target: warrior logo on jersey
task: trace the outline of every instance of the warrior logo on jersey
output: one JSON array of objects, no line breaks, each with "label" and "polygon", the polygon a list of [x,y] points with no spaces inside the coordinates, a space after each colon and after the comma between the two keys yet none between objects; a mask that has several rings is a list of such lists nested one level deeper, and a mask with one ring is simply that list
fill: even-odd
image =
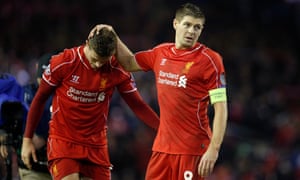
[{"label": "warrior logo on jersey", "polygon": [[187,74],[189,71],[194,62],[189,62],[185,64],[185,67],[182,71],[183,74]]},{"label": "warrior logo on jersey", "polygon": [[98,96],[97,101],[100,102],[104,101],[105,97],[105,92],[101,92]]},{"label": "warrior logo on jersey", "polygon": [[72,75],[71,77],[72,79],[70,81],[77,84],[80,83],[78,81],[80,77],[76,75]]},{"label": "warrior logo on jersey", "polygon": [[160,65],[163,66],[164,66],[167,60],[168,59],[163,58],[161,61]]}]

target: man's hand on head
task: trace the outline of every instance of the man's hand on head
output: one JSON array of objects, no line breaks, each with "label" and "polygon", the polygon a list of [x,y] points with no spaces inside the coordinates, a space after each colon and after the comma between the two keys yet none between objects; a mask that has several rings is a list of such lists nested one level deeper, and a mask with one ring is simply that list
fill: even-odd
[{"label": "man's hand on head", "polygon": [[115,34],[115,32],[112,26],[105,24],[99,24],[95,26],[90,32],[88,38],[89,39],[94,36],[94,35],[99,33],[99,32],[102,28],[106,28],[109,29],[109,30],[114,32]]}]

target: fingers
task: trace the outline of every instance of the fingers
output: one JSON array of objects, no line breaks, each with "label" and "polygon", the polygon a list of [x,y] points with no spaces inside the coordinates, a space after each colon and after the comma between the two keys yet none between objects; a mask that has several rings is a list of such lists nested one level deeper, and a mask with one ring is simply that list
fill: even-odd
[{"label": "fingers", "polygon": [[99,31],[103,28],[107,28],[109,30],[114,32],[114,31],[112,27],[112,26],[105,24],[99,24],[95,26],[90,32],[88,38],[89,39],[94,36],[94,35],[99,33]]},{"label": "fingers", "polygon": [[7,147],[6,145],[0,145],[0,155],[4,158],[6,158],[8,156],[8,152]]},{"label": "fingers", "polygon": [[33,139],[29,138],[24,137],[23,140],[21,151],[21,158],[24,163],[25,164],[27,168],[31,169],[32,165],[31,164],[31,157],[35,158],[34,160],[38,159],[36,157],[36,155],[35,148],[32,142],[32,140]]},{"label": "fingers", "polygon": [[36,153],[33,153],[32,156],[34,162],[38,162],[37,156]]},{"label": "fingers", "polygon": [[215,162],[213,161],[205,160],[201,160],[199,165],[198,168],[198,172],[201,177],[206,177],[210,175],[212,173]]},{"label": "fingers", "polygon": [[113,31],[113,30],[112,26],[105,24],[98,24],[100,25],[96,25],[96,27],[95,27],[97,31],[95,32],[98,33],[99,33],[99,32],[102,28],[106,28],[111,31]]},{"label": "fingers", "polygon": [[30,157],[26,156],[22,156],[21,158],[26,167],[30,169],[32,168],[30,161]]},{"label": "fingers", "polygon": [[32,158],[34,162],[37,162],[37,157],[35,151],[35,149],[33,148],[30,150],[25,152],[24,149],[21,154],[21,158],[24,163],[28,169],[31,169],[32,165]]},{"label": "fingers", "polygon": [[[24,164],[25,164],[27,168],[31,169],[32,167],[32,160],[33,159],[34,162],[37,162],[38,160],[35,152],[31,152],[33,153],[31,155],[26,155],[22,155],[21,158]],[[32,159],[31,158],[31,156],[32,155]]]},{"label": "fingers", "polygon": [[4,158],[6,158],[8,155],[8,146],[6,144],[7,138],[7,134],[5,133],[1,133],[0,136],[0,155]]}]

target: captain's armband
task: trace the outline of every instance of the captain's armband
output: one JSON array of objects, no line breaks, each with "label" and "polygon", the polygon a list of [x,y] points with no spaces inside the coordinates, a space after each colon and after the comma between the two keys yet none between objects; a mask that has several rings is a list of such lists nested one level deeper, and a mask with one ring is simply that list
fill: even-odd
[{"label": "captain's armband", "polygon": [[226,88],[219,88],[215,89],[209,91],[210,100],[211,104],[213,104],[217,102],[223,102],[227,101]]}]

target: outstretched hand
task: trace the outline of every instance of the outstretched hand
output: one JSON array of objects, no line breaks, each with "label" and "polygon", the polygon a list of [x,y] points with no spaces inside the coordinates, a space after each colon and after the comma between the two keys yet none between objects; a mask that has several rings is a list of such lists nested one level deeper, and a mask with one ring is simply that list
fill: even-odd
[{"label": "outstretched hand", "polygon": [[107,28],[109,30],[113,31],[115,34],[115,32],[112,26],[105,24],[99,24],[95,26],[90,32],[88,38],[89,39],[94,36],[94,35],[99,33],[99,31],[103,28]]}]

